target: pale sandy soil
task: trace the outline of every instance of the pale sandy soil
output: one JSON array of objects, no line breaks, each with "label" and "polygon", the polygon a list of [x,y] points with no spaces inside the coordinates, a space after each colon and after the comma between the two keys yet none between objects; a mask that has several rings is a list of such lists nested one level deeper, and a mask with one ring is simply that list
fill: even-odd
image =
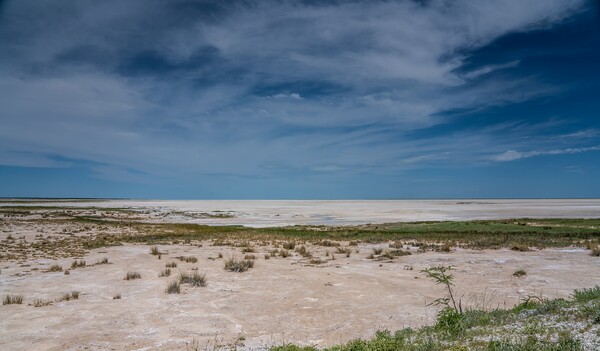
[{"label": "pale sandy soil", "polygon": [[[170,200],[153,201],[123,200],[93,202],[27,203],[31,205],[88,207],[90,206],[135,208],[147,212],[157,221],[201,223],[215,225],[227,225],[234,224],[258,227],[279,226],[302,224],[347,225],[394,222],[518,218],[600,218],[600,199],[575,199],[501,200],[488,199],[484,200],[345,200],[292,200],[192,200],[188,201]],[[215,218],[204,214],[227,214],[232,218]]]},{"label": "pale sandy soil", "polygon": [[[52,260],[40,259],[21,264],[4,261],[0,277],[0,295],[19,294],[24,296],[24,304],[0,306],[0,350],[144,350],[149,349],[180,350],[195,338],[203,349],[207,345],[238,345],[253,349],[290,342],[322,346],[343,342],[356,337],[371,337],[377,329],[393,330],[433,323],[437,308],[426,304],[443,295],[443,289],[423,276],[421,269],[441,265],[454,265],[457,289],[467,305],[490,308],[513,306],[522,296],[566,297],[576,288],[590,287],[600,282],[600,259],[580,249],[549,249],[527,252],[500,250],[473,251],[457,250],[451,253],[417,253],[388,262],[366,259],[374,247],[386,247],[382,244],[353,246],[350,258],[337,253],[335,261],[325,257],[326,247],[308,247],[314,256],[328,261],[324,264],[312,267],[302,256],[264,258],[269,246],[256,246],[256,267],[244,273],[225,272],[222,259],[211,259],[222,253],[225,257],[242,256],[240,248],[210,246],[206,241],[202,247],[183,245],[158,246],[165,253],[160,260],[150,254],[148,245],[130,245],[94,250],[84,257],[88,265],[107,257],[110,264],[74,269],[69,274],[44,272],[52,263],[68,268],[73,259]],[[206,274],[209,286],[193,288],[184,285],[181,294],[166,295],[165,288],[181,271],[189,271],[193,268]],[[72,290],[80,291],[80,298],[39,308],[28,305],[39,299],[53,300]],[[172,260],[178,263],[171,278],[158,277],[159,272]],[[129,271],[138,271],[143,278],[126,282],[123,277]],[[174,258],[181,255],[198,257],[198,263],[184,263]],[[527,270],[527,277],[517,278],[511,274],[518,269]],[[113,295],[121,293],[122,299],[114,300]]]}]

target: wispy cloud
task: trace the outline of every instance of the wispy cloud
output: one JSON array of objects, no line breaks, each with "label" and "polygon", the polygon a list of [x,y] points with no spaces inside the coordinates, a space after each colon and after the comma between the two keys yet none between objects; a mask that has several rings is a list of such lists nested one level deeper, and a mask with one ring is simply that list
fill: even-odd
[{"label": "wispy cloud", "polygon": [[[508,34],[543,29],[560,24],[582,8],[584,0],[520,1],[354,1],[350,2],[238,1],[42,1],[6,1],[0,15],[0,123],[0,164],[35,164],[49,168],[58,165],[43,156],[49,154],[101,164],[95,171],[100,176],[134,179],[140,174],[175,177],[207,174],[272,175],[273,169],[298,169],[305,173],[362,172],[392,172],[437,162],[482,162],[490,159],[504,161],[535,156],[542,152],[498,152],[523,146],[518,139],[500,143],[495,133],[454,133],[440,136],[416,135],[425,129],[453,122],[444,113],[457,110],[478,110],[521,102],[556,92],[558,88],[528,75],[496,77],[490,72],[519,68],[518,59],[472,66],[467,64],[471,53]],[[568,148],[545,152],[587,152],[593,148]],[[598,136],[589,130],[567,137],[573,139]],[[16,162],[14,154],[29,155]]]},{"label": "wispy cloud", "polygon": [[600,151],[600,146],[591,146],[593,147],[571,148],[564,149],[544,150],[538,150],[521,152],[512,150],[507,151],[501,154],[497,155],[492,158],[495,161],[503,162],[516,160],[538,156],[550,155],[574,154],[578,153],[594,151]]}]

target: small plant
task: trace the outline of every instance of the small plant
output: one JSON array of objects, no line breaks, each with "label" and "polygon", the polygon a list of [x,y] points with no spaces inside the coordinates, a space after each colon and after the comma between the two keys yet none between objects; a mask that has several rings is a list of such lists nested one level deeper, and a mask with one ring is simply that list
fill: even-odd
[{"label": "small plant", "polygon": [[596,257],[600,257],[600,246],[596,245],[596,246],[591,248],[591,250],[590,255]]},{"label": "small plant", "polygon": [[311,265],[312,264],[318,265],[322,264],[326,262],[318,258],[313,258],[309,261]]},{"label": "small plant", "polygon": [[511,250],[516,251],[524,252],[531,251],[530,247],[527,245],[520,243],[513,243],[511,246]]},{"label": "small plant", "polygon": [[248,254],[244,256],[244,259],[249,260],[255,260],[256,258],[256,256],[252,254]]},{"label": "small plant", "polygon": [[168,283],[168,285],[166,291],[166,293],[171,294],[179,294],[180,292],[180,286],[179,282],[175,281]]},{"label": "small plant", "polygon": [[249,247],[245,247],[242,249],[242,253],[252,253],[256,252],[254,248],[247,246]]},{"label": "small plant", "polygon": [[453,276],[446,273],[452,270],[452,266],[439,266],[426,269],[421,271],[427,275],[427,277],[432,279],[436,284],[445,286],[448,293],[448,297],[439,298],[433,301],[430,305],[441,305],[446,307],[444,308],[452,308],[456,313],[462,314],[462,308],[461,301],[456,301],[454,296],[453,283]]},{"label": "small plant", "polygon": [[62,294],[64,295],[60,298],[55,301],[57,302],[66,301],[75,300],[79,298],[79,292],[77,291],[71,291],[73,292]]},{"label": "small plant", "polygon": [[176,258],[180,259],[178,260],[188,263],[195,263],[199,260],[195,257],[191,256],[181,256]]},{"label": "small plant", "polygon": [[269,254],[265,254],[264,257],[265,261],[266,260],[270,259],[270,255]]},{"label": "small plant", "polygon": [[42,307],[47,306],[53,303],[50,300],[36,299],[32,305],[32,306],[37,307]]},{"label": "small plant", "polygon": [[52,265],[49,269],[48,271],[51,272],[61,272],[63,270],[62,266],[58,265]]},{"label": "small plant", "polygon": [[376,255],[380,255],[383,251],[383,249],[381,248],[374,248],[373,250],[373,254]]},{"label": "small plant", "polygon": [[196,271],[190,274],[186,273],[180,273],[180,277],[179,282],[181,284],[188,284],[195,287],[204,287],[207,285],[206,280],[205,274],[201,274]]},{"label": "small plant", "polygon": [[282,249],[280,250],[279,251],[279,256],[283,258],[286,258],[290,256],[289,252],[287,250],[283,249]]},{"label": "small plant", "polygon": [[22,304],[23,300],[23,296],[21,295],[6,295],[4,299],[3,300],[3,305],[16,304]]},{"label": "small plant", "polygon": [[109,264],[109,262],[108,258],[103,258],[103,259],[97,262],[96,265]]},{"label": "small plant", "polygon": [[113,298],[114,300],[119,299],[121,299],[121,295],[122,294],[118,293],[114,295]]},{"label": "small plant", "polygon": [[86,261],[84,260],[74,260],[71,265],[71,269],[75,269],[81,267],[85,267],[86,265]]},{"label": "small plant", "polygon": [[160,255],[161,253],[156,246],[152,246],[150,249],[150,253],[153,255]]},{"label": "small plant", "polygon": [[294,250],[302,256],[305,257],[311,257],[312,255],[306,248],[303,244],[302,246],[299,247]]},{"label": "small plant", "polygon": [[254,260],[240,260],[233,258],[229,259],[225,261],[225,267],[224,265],[225,270],[235,272],[243,272],[251,268],[253,268],[254,264]]},{"label": "small plant", "polygon": [[513,276],[520,277],[527,275],[526,271],[522,269],[520,269],[516,271],[513,274]]},{"label": "small plant", "polygon": [[136,272],[127,272],[126,276],[125,276],[124,280],[128,280],[141,279],[141,277],[140,273]]},{"label": "small plant", "polygon": [[167,268],[175,268],[177,267],[177,263],[175,262],[172,262],[168,263],[164,266]]},{"label": "small plant", "polygon": [[290,242],[286,242],[282,244],[283,249],[288,250],[294,250],[296,243],[292,241]]},{"label": "small plant", "polygon": [[223,254],[220,252],[219,252],[217,257],[219,258],[223,258]]},{"label": "small plant", "polygon": [[159,277],[169,277],[171,274],[171,269],[169,268],[167,268],[163,270],[159,273]]},{"label": "small plant", "polygon": [[70,275],[70,271],[69,270],[65,270],[64,273],[64,275]]}]

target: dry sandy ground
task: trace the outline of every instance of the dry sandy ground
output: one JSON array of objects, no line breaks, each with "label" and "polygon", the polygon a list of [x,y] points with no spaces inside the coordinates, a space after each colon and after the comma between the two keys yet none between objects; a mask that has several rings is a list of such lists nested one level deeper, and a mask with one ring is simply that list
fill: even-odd
[{"label": "dry sandy ground", "polygon": [[[259,200],[197,200],[183,201],[165,200],[157,201],[121,200],[94,202],[29,203],[34,205],[67,206],[129,207],[148,211],[161,221],[201,223],[215,225],[225,225],[234,224],[258,227],[279,226],[300,224],[317,225],[347,225],[410,221],[428,221],[516,218],[600,218],[600,199],[520,200],[375,200],[371,201],[361,200],[322,200],[318,201],[308,200]],[[232,215],[232,218],[197,218],[200,213],[225,214]]]},{"label": "dry sandy ground", "polygon": [[[326,247],[307,247],[314,255],[328,261],[313,267],[301,256],[263,258],[270,246],[256,246],[256,267],[244,273],[225,272],[223,259],[213,259],[221,252],[225,257],[242,256],[240,248],[211,246],[207,241],[202,247],[187,245],[158,246],[164,253],[161,260],[150,254],[147,245],[129,245],[95,250],[84,257],[88,265],[107,257],[110,264],[74,269],[67,276],[60,272],[45,272],[53,263],[68,268],[72,259],[29,261],[26,266],[16,263],[2,263],[0,278],[0,295],[19,294],[24,296],[24,304],[0,306],[0,350],[144,350],[148,349],[179,350],[195,339],[201,347],[238,344],[251,349],[290,342],[322,346],[343,342],[356,337],[371,337],[377,329],[393,330],[433,323],[436,307],[426,305],[435,298],[443,296],[443,289],[423,276],[421,269],[441,265],[454,265],[457,289],[467,304],[488,308],[513,306],[524,295],[542,295],[546,297],[566,297],[576,288],[590,287],[600,282],[600,258],[590,256],[587,251],[578,249],[549,249],[527,252],[503,250],[468,251],[459,249],[451,253],[417,253],[387,262],[367,259],[373,248],[386,244],[353,246],[349,259],[339,253],[334,261],[325,256]],[[180,294],[165,294],[165,287],[182,271],[190,271],[194,268],[206,274],[209,286],[193,288],[185,285]],[[38,307],[29,306],[36,298],[53,300],[72,290],[80,291],[79,299]],[[157,276],[166,264],[173,261],[179,264],[170,278]],[[123,279],[127,271],[139,271],[142,279],[127,281]],[[181,255],[198,257],[197,263],[186,263],[174,258]],[[518,269],[527,270],[527,276],[518,278],[511,274]],[[122,299],[112,299],[120,292]]]}]

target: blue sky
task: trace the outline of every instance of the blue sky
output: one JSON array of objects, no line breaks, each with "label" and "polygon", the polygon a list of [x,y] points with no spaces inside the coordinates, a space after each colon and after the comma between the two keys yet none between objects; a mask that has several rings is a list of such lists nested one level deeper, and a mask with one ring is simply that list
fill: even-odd
[{"label": "blue sky", "polygon": [[199,199],[315,199],[565,197],[600,197],[600,11],[596,1],[575,0],[288,1],[158,1],[17,0],[0,2],[0,197],[113,197]]}]

